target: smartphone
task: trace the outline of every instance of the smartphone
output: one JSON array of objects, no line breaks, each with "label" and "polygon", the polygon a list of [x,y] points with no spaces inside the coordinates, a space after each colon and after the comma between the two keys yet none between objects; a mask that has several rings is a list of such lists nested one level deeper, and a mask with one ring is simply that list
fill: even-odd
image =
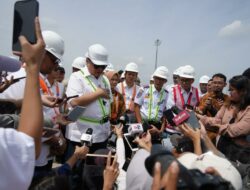
[{"label": "smartphone", "polygon": [[30,43],[32,44],[36,43],[35,24],[35,19],[38,15],[39,9],[39,3],[35,0],[26,0],[22,1],[17,1],[14,6],[14,18],[13,35],[13,39],[12,48],[13,52],[21,52],[21,46],[18,38],[21,35],[25,36]]},{"label": "smartphone", "polygon": [[57,98],[57,104],[61,104],[64,100],[63,98]]},{"label": "smartphone", "polygon": [[137,151],[139,149],[137,144],[132,141],[134,141],[134,137],[132,136],[128,133],[127,133],[123,135],[125,136],[124,137],[129,147],[132,152]]},{"label": "smartphone", "polygon": [[75,106],[77,107],[74,107],[66,117],[67,120],[75,122],[83,113],[85,111],[86,107],[79,106]]},{"label": "smartphone", "polygon": [[196,116],[194,111],[193,111],[189,112],[189,114],[190,116],[186,122],[187,123],[194,129],[200,128],[200,125],[198,120]]}]

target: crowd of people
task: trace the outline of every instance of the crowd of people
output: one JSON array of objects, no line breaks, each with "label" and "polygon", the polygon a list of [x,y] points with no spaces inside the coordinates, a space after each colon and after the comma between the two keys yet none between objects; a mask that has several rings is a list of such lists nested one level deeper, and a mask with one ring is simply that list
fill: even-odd
[{"label": "crowd of people", "polygon": [[[160,66],[152,73],[142,73],[151,75],[151,79],[148,84],[143,86],[138,76],[140,69],[136,63],[132,62],[128,63],[125,68],[117,72],[109,62],[107,49],[102,44],[94,44],[89,47],[83,57],[78,57],[73,61],[71,74],[69,80],[65,83],[65,69],[60,65],[64,52],[64,39],[54,31],[41,31],[38,17],[35,21],[37,42],[31,45],[22,35],[19,39],[23,50],[18,54],[20,61],[0,55],[1,84],[0,89],[1,112],[0,117],[0,150],[1,154],[0,165],[0,189],[20,190],[83,189],[136,189],[156,189],[250,189],[250,67],[240,75],[233,76],[229,81],[229,93],[224,93],[227,85],[227,77],[221,73],[215,73],[211,78],[205,75],[200,78],[198,87],[193,86],[195,79],[195,69],[189,65],[179,67],[173,73],[173,84],[169,84],[170,72],[166,66]],[[85,108],[73,122],[67,115],[78,107]],[[177,124],[177,120],[181,113],[186,113],[189,118],[193,114],[195,123],[186,119]],[[137,124],[144,129],[133,132],[131,128],[132,124]],[[130,135],[133,142],[127,141],[124,137],[125,133]],[[130,143],[136,144],[138,148],[132,149]],[[84,135],[90,137],[90,141],[83,139]]]}]

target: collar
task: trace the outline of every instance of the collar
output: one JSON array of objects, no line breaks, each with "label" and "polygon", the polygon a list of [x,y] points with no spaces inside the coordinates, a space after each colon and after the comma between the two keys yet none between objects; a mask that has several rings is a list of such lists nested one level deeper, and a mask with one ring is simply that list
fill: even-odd
[{"label": "collar", "polygon": [[180,86],[181,92],[181,94],[187,93],[188,94],[192,93],[192,87],[193,89],[192,85],[189,92],[188,92],[185,90]]},{"label": "collar", "polygon": [[124,88],[129,88],[129,89],[134,87],[135,83],[134,84],[132,87],[128,87],[127,83],[125,82],[127,81],[123,81]]},{"label": "collar", "polygon": [[152,89],[153,93],[157,92],[155,93],[161,93],[163,89],[162,87],[160,91],[159,91],[156,89],[154,85],[152,85]]},{"label": "collar", "polygon": [[[84,74],[86,76],[91,76],[91,75],[87,67],[88,66],[81,68],[81,70]],[[79,70],[79,72],[80,72],[80,71]]]}]

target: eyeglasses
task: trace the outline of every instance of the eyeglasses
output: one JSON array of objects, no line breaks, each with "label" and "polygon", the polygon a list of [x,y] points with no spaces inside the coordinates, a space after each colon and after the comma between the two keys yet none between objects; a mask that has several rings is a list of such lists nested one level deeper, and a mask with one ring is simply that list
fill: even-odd
[{"label": "eyeglasses", "polygon": [[187,83],[192,82],[193,79],[181,78],[180,81],[182,82],[186,82]]},{"label": "eyeglasses", "polygon": [[48,55],[51,60],[54,64],[58,64],[62,61],[60,59],[56,57],[52,54],[49,52],[47,52]]}]

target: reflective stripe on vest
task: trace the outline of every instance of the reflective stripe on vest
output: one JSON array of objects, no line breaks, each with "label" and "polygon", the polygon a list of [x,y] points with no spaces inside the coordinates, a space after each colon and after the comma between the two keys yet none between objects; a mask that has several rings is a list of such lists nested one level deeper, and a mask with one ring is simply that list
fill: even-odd
[{"label": "reflective stripe on vest", "polygon": [[[99,107],[101,108],[102,112],[102,119],[98,119],[85,117],[81,116],[79,119],[79,120],[91,123],[99,124],[102,123],[103,120],[107,117],[108,117],[108,115],[105,110],[105,106],[104,106],[101,98],[98,98]],[[86,76],[85,76],[83,71],[81,70],[79,71],[82,73],[83,77],[91,86],[94,92],[95,92],[97,88],[93,82]],[[104,87],[108,87],[108,85],[105,79],[103,78],[105,77],[102,77],[104,85],[106,86]]]},{"label": "reflective stripe on vest", "polygon": [[[151,83],[150,87],[149,91],[150,90],[149,96],[150,94],[149,110],[148,120],[151,120],[152,104],[153,102],[153,97],[152,86],[153,86]],[[159,109],[160,106],[159,103],[157,103],[156,111],[155,116],[153,120],[157,120],[156,119],[158,115]],[[160,102],[161,102],[163,97],[164,91],[164,89],[161,89],[161,91],[160,98],[158,102]]]}]

